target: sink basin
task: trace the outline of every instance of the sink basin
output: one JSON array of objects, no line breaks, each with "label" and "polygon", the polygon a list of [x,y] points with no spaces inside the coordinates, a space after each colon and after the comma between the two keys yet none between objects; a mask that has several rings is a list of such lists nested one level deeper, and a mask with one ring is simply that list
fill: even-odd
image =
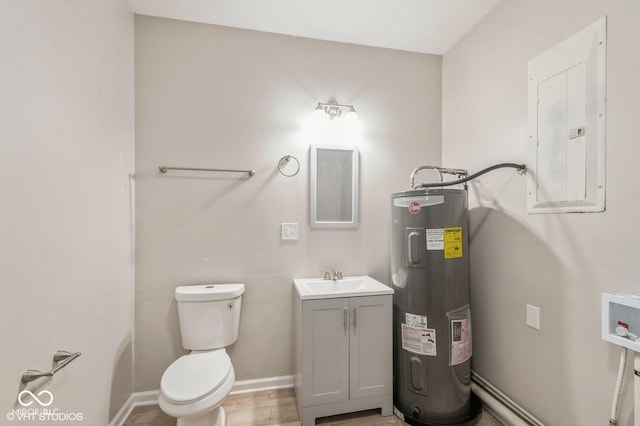
[{"label": "sink basin", "polygon": [[319,299],[345,297],[363,296],[389,294],[393,294],[393,289],[386,285],[368,276],[354,276],[336,280],[327,280],[320,278],[294,279],[294,286],[300,299],[304,300],[311,299]]}]

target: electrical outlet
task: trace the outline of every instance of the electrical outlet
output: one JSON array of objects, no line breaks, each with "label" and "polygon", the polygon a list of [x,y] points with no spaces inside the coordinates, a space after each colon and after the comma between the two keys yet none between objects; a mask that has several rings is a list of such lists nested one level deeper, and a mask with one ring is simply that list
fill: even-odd
[{"label": "electrical outlet", "polygon": [[540,330],[540,308],[534,305],[526,304],[526,325],[537,330]]}]

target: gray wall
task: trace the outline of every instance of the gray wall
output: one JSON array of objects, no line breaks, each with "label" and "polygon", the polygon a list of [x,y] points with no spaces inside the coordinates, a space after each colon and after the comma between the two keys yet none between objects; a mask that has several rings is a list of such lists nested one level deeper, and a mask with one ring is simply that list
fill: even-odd
[{"label": "gray wall", "polygon": [[[607,209],[605,213],[530,215],[525,213],[526,193],[525,179],[512,171],[500,171],[483,177],[471,186],[471,277],[474,330],[474,369],[548,425],[592,425],[607,424],[619,358],[619,349],[600,339],[600,301],[602,292],[620,292],[639,293],[640,264],[637,237],[640,233],[640,203],[635,186],[637,162],[640,152],[635,129],[640,112],[640,80],[637,76],[640,60],[637,42],[640,38],[640,3],[625,1],[540,0],[503,0],[493,11],[443,57],[443,165],[477,170],[497,162],[512,161],[524,162],[527,121],[527,62],[536,56],[604,15],[608,15],[607,102]],[[541,308],[541,331],[525,327],[525,306],[528,302]],[[631,424],[632,401],[629,370],[620,424]]]},{"label": "gray wall", "polygon": [[27,390],[49,390],[55,399],[49,409],[65,413],[81,413],[85,424],[105,425],[132,393],[132,347],[134,282],[132,194],[129,187],[134,165],[133,15],[123,0],[78,2],[56,1],[0,1],[0,230],[0,340],[3,345],[0,366],[0,423],[13,408],[23,408],[17,401],[22,373],[27,369],[49,370],[56,350],[80,351],[83,355],[51,379],[28,384]]},{"label": "gray wall", "polygon": [[[182,353],[173,291],[176,286],[206,282],[246,282],[239,341],[229,350],[239,381],[292,374],[291,310],[293,277],[320,276],[320,270],[340,268],[347,275],[368,274],[388,283],[389,274],[390,193],[407,188],[411,170],[422,163],[439,164],[441,157],[441,57],[364,47],[155,18],[136,16],[136,359],[135,390],[157,390],[163,370]],[[309,139],[304,127],[317,103],[331,100],[355,105],[361,121],[360,164],[360,227],[356,230],[310,230],[309,225]],[[235,175],[173,173],[161,176],[156,168],[160,165],[256,169],[256,176],[248,180]],[[285,178],[275,171],[279,159],[288,153],[300,159],[301,171],[295,178]],[[280,223],[299,222],[299,241],[280,241]]]}]

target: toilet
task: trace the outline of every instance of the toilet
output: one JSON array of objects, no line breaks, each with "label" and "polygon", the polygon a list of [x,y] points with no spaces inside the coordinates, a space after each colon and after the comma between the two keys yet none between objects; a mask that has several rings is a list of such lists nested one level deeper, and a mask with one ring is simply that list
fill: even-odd
[{"label": "toilet", "polygon": [[242,295],[245,289],[244,284],[217,284],[210,285],[179,286],[175,291],[175,298],[177,302],[182,344],[190,353],[181,357],[172,363],[162,375],[158,399],[160,408],[167,414],[177,418],[177,426],[225,426],[225,414],[221,404],[234,385],[235,373],[226,349],[238,339]]}]

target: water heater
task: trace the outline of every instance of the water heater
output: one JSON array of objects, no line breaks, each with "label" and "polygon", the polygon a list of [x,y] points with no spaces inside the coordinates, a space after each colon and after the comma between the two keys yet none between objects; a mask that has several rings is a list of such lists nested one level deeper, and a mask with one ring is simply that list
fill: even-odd
[{"label": "water heater", "polygon": [[469,304],[469,262],[467,190],[437,188],[406,191],[392,194],[392,231],[391,268],[394,293],[393,311],[394,343],[394,404],[396,412],[411,424],[439,425],[462,424],[469,420],[471,413],[470,369],[471,347],[471,322]]}]

